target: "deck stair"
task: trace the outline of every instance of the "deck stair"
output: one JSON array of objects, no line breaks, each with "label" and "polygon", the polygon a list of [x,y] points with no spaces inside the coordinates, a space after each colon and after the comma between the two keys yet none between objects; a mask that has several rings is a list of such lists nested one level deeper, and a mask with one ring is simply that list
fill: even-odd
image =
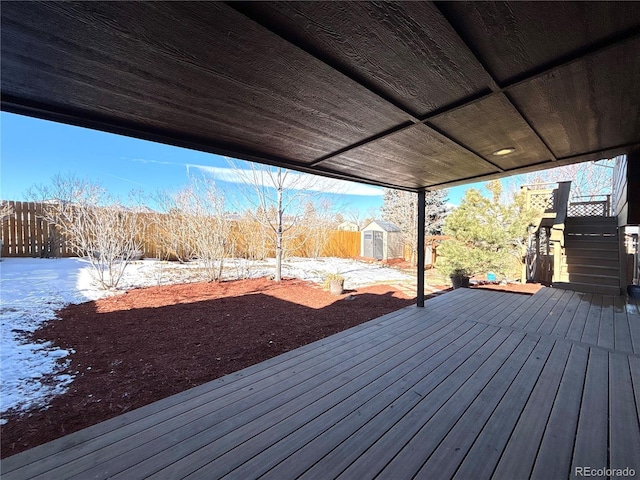
[{"label": "deck stair", "polygon": [[612,295],[620,295],[620,288],[619,271],[620,267],[618,235],[616,217],[591,217],[567,217],[565,223],[564,244],[559,281],[553,281],[553,287],[576,291]]}]

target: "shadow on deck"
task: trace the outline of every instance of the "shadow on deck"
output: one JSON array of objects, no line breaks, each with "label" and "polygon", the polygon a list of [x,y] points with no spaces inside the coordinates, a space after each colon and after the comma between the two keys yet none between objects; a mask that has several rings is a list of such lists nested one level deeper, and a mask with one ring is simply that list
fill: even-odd
[{"label": "shadow on deck", "polygon": [[635,300],[545,288],[533,296],[462,288],[428,301],[424,309],[409,307],[41,446],[1,461],[3,479],[42,478],[274,478],[454,478],[465,479],[574,478],[577,467],[631,469],[640,476],[640,309]]}]

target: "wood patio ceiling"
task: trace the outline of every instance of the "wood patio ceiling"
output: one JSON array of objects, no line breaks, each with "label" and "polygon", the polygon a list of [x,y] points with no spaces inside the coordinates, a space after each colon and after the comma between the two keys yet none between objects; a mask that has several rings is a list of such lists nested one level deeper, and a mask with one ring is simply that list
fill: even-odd
[{"label": "wood patio ceiling", "polygon": [[[575,162],[610,157],[640,147],[640,4],[632,2],[465,3],[273,2],[96,2],[62,3],[3,2],[1,14],[1,103],[4,110],[324,175],[410,190],[434,189]],[[516,150],[502,158],[491,153],[507,146]]]}]

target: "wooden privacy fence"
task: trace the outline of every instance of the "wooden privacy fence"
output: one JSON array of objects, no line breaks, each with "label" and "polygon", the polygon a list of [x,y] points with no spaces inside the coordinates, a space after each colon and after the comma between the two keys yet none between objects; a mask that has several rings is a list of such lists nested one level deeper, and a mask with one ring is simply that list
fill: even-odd
[{"label": "wooden privacy fence", "polygon": [[322,256],[330,257],[351,258],[360,256],[361,238],[359,232],[336,230],[330,230],[328,234],[327,242],[322,251]]},{"label": "wooden privacy fence", "polygon": [[[74,256],[74,252],[67,246],[62,235],[58,232],[55,226],[49,224],[42,218],[43,212],[42,204],[33,202],[2,201],[2,206],[11,211],[2,218],[2,257],[67,257]],[[347,258],[359,257],[360,253],[360,232],[326,230],[319,255]],[[158,244],[159,228],[154,221],[154,214],[140,213],[138,217],[140,222],[140,237],[143,248],[143,256],[153,258],[158,257],[165,258],[162,246]],[[289,239],[289,253],[296,256],[312,256],[310,244],[297,237],[302,233],[293,232]],[[245,256],[247,252],[243,241],[237,237],[242,235],[237,224],[232,229],[231,238],[236,248],[236,256]],[[274,255],[274,248],[268,248],[268,254]]]},{"label": "wooden privacy fence", "polygon": [[[319,256],[326,257],[354,258],[360,256],[360,232],[353,232],[333,230],[326,230]],[[157,243],[157,239],[161,234],[157,225],[152,222],[142,222],[141,231],[144,256],[148,258],[164,258],[175,259],[174,255],[167,255],[162,246]],[[304,233],[292,229],[285,237],[284,247],[288,255],[304,257],[313,257],[314,252],[310,245],[314,242],[307,242],[303,237]],[[257,240],[244,235],[247,228],[240,229],[237,221],[231,221],[235,224],[232,226],[229,240],[234,244],[234,256],[241,258],[251,258],[251,252],[256,253],[249,244]],[[275,245],[273,239],[267,234],[267,238],[258,242],[263,244],[264,254],[268,257],[275,257]],[[260,227],[256,223],[254,232],[258,232]]]},{"label": "wooden privacy fence", "polygon": [[75,255],[66,245],[63,238],[54,226],[47,223],[42,217],[42,204],[33,202],[2,201],[2,207],[9,206],[9,212],[2,218],[2,257],[34,257],[57,256],[67,257]]}]

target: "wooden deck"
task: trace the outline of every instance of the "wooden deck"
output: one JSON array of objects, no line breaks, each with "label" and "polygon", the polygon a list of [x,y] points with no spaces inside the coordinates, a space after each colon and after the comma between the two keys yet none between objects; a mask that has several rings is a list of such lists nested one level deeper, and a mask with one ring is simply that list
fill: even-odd
[{"label": "wooden deck", "polygon": [[105,478],[210,479],[219,478],[392,479],[416,478],[435,479],[551,479],[575,477],[575,467],[635,469],[635,478],[640,478],[640,313],[637,301],[547,288],[532,296],[489,291],[460,289],[428,301],[424,309],[409,307],[240,371],[2,461],[2,479]]}]

